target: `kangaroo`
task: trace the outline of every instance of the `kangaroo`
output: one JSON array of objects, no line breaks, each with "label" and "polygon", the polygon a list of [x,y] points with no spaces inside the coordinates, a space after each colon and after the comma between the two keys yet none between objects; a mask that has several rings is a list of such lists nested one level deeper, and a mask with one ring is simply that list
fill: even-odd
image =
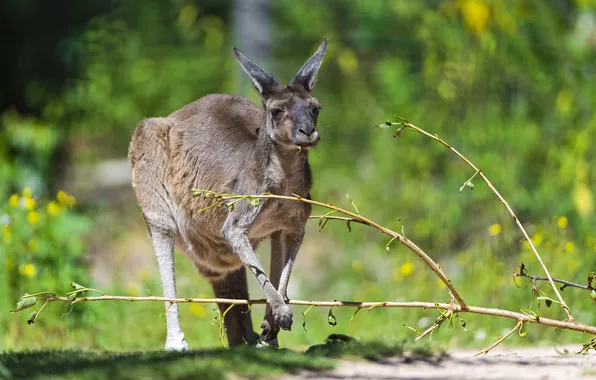
[{"label": "kangaroo", "polygon": [[[174,268],[174,246],[185,253],[201,274],[210,281],[216,298],[248,299],[246,268],[250,270],[262,287],[268,302],[260,336],[254,332],[248,306],[235,305],[223,318],[229,345],[266,343],[277,346],[279,329],[290,330],[292,325],[292,313],[287,304],[287,287],[297,252],[302,243],[311,207],[305,203],[270,199],[255,205],[242,200],[232,208],[215,207],[199,212],[214,200],[193,196],[192,189],[207,189],[222,193],[253,194],[271,193],[281,195],[295,194],[310,199],[311,172],[308,160],[308,150],[316,145],[320,138],[316,124],[321,105],[311,94],[327,47],[326,38],[314,54],[285,86],[235,48],[233,54],[261,96],[263,107],[258,107],[245,98],[233,95],[213,94],[205,96],[163,118],[147,118],[138,125],[133,135],[129,150],[133,188],[148,229],[158,263],[164,298],[177,298]],[[179,319],[178,305],[166,303],[166,350],[186,351],[188,347]],[[269,278],[253,251],[266,238],[271,239],[271,262]],[[230,305],[218,304],[222,314]]]}]

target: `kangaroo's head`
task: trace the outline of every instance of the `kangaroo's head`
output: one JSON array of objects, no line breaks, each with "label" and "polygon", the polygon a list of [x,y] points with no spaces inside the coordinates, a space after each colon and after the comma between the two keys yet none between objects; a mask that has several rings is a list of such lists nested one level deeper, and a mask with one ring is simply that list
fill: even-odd
[{"label": "kangaroo's head", "polygon": [[295,75],[287,86],[282,84],[235,48],[233,48],[233,52],[243,69],[251,79],[254,86],[262,97],[265,112],[266,132],[272,141],[282,146],[289,147],[293,146],[307,149],[315,146],[320,138],[316,125],[318,116],[321,106],[317,99],[310,95],[317,78],[317,73],[321,65],[327,46],[327,39],[325,39],[314,54]]}]

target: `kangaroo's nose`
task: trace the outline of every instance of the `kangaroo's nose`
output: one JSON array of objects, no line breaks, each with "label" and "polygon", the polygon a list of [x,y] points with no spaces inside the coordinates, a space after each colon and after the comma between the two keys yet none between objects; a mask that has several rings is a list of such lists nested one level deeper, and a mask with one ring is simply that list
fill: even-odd
[{"label": "kangaroo's nose", "polygon": [[303,128],[299,129],[299,132],[309,137],[316,131],[314,130],[316,129],[312,128],[301,129]]}]

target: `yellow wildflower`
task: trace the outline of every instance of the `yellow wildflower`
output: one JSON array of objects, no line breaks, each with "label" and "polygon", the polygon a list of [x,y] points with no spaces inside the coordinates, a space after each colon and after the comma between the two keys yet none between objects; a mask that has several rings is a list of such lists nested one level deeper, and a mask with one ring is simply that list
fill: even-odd
[{"label": "yellow wildflower", "polygon": [[28,243],[28,249],[31,251],[35,251],[37,248],[38,244],[36,239],[30,239]]},{"label": "yellow wildflower", "polygon": [[203,317],[207,315],[208,314],[206,309],[203,305],[196,303],[192,303],[189,307],[190,311],[194,316],[199,317]]},{"label": "yellow wildflower", "polygon": [[404,277],[406,277],[412,274],[414,269],[413,263],[407,262],[403,264],[402,264],[400,268],[400,274]]},{"label": "yellow wildflower", "polygon": [[27,215],[27,220],[29,224],[33,225],[39,222],[39,215],[34,211],[30,211]]},{"label": "yellow wildflower", "polygon": [[69,195],[67,199],[66,205],[70,208],[74,207],[75,206],[77,202],[75,197],[70,195]]},{"label": "yellow wildflower", "polygon": [[36,202],[32,197],[26,196],[24,198],[24,205],[27,210],[33,210],[36,206]]},{"label": "yellow wildflower", "polygon": [[60,206],[54,201],[52,201],[48,203],[47,207],[47,211],[50,216],[54,216],[58,214],[60,211]]},{"label": "yellow wildflower", "polygon": [[3,230],[3,234],[4,242],[8,244],[10,244],[12,241],[12,234],[11,227],[8,225],[4,225],[2,229]]},{"label": "yellow wildflower", "polygon": [[500,234],[501,232],[501,228],[500,224],[497,223],[492,225],[489,228],[489,234],[492,236],[496,236]]},{"label": "yellow wildflower", "polygon": [[9,204],[11,207],[16,208],[18,207],[20,202],[20,198],[18,194],[12,194],[9,199]]},{"label": "yellow wildflower", "polygon": [[488,25],[489,20],[490,16],[490,10],[487,4],[480,0],[466,0],[461,2],[461,11],[466,25],[472,32],[479,33],[484,31]]},{"label": "yellow wildflower", "polygon": [[61,190],[57,194],[57,199],[60,205],[62,205],[71,208],[75,206],[76,204],[76,199],[74,196],[70,195],[65,192]]},{"label": "yellow wildflower", "polygon": [[125,286],[125,291],[127,295],[134,296],[138,296],[139,294],[139,290],[138,285],[134,282],[128,282]]},{"label": "yellow wildflower", "polygon": [[359,272],[361,271],[363,266],[362,261],[358,260],[354,260],[352,263],[352,268],[355,272]]},{"label": "yellow wildflower", "polygon": [[22,192],[23,197],[32,197],[32,192],[30,188],[29,187],[25,187]]},{"label": "yellow wildflower", "polygon": [[573,195],[573,201],[577,211],[579,215],[583,218],[587,218],[593,213],[594,209],[594,203],[593,194],[590,188],[585,184],[578,184],[574,190]]},{"label": "yellow wildflower", "polygon": [[19,273],[24,276],[30,277],[34,277],[36,275],[37,271],[36,267],[32,264],[28,263],[30,264],[27,264],[19,266]]},{"label": "yellow wildflower", "polygon": [[574,251],[575,247],[574,243],[572,242],[567,242],[565,246],[565,252],[568,253],[572,253]]},{"label": "yellow wildflower", "polygon": [[542,241],[542,236],[540,232],[536,232],[532,237],[531,240],[534,245],[540,245]]},{"label": "yellow wildflower", "polygon": [[57,193],[56,199],[57,197],[57,201],[62,205],[65,205],[68,198],[68,194],[65,192],[61,190]]},{"label": "yellow wildflower", "polygon": [[559,228],[564,229],[567,227],[568,223],[568,218],[565,216],[561,216],[557,219],[557,223],[559,227]]}]

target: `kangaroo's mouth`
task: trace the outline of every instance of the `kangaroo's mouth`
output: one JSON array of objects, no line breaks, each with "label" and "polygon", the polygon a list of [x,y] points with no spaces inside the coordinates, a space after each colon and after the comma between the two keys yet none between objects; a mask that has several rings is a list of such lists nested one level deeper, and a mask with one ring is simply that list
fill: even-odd
[{"label": "kangaroo's mouth", "polygon": [[318,135],[318,133],[316,136],[310,137],[306,139],[295,139],[294,144],[297,148],[303,150],[301,149],[307,150],[315,147],[318,143],[320,139]]},{"label": "kangaroo's mouth", "polygon": [[312,142],[314,143],[297,144],[295,145],[299,151],[305,150],[309,150],[313,148],[317,145],[317,142]]}]

